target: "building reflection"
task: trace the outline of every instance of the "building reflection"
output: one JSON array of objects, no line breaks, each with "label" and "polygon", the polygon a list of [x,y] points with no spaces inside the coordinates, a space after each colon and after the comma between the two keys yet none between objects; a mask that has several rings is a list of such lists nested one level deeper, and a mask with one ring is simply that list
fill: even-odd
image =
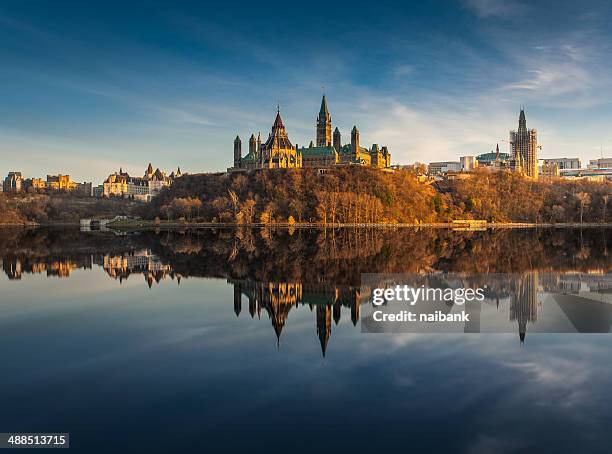
[{"label": "building reflection", "polygon": [[322,355],[325,356],[332,329],[332,318],[336,325],[341,321],[342,307],[350,311],[350,319],[355,327],[359,319],[362,296],[359,289],[350,287],[339,287],[324,285],[311,285],[294,282],[270,282],[264,283],[247,280],[231,280],[227,280],[234,287],[234,311],[238,317],[242,311],[242,304],[243,296],[248,299],[249,314],[253,317],[257,314],[259,318],[262,312],[267,313],[277,338],[277,344],[280,344],[281,335],[291,310],[300,306],[306,306],[315,311],[316,332],[321,346]]},{"label": "building reflection", "polygon": [[512,291],[510,297],[510,321],[517,321],[520,341],[523,343],[526,335],[528,323],[533,323],[537,322],[538,314],[538,308],[540,304],[538,296],[539,294],[538,289],[539,285],[538,272],[534,271],[517,276],[512,283]]},{"label": "building reflection", "polygon": [[[608,329],[608,312],[612,306],[612,282],[608,247],[610,234],[586,230],[578,243],[572,232],[447,232],[435,230],[297,230],[286,234],[281,230],[220,230],[149,232],[137,232],[119,237],[112,234],[73,232],[37,229],[17,231],[0,239],[2,269],[9,280],[20,280],[24,274],[45,274],[50,277],[69,278],[76,270],[100,267],[107,276],[120,282],[134,275],[142,277],[150,289],[168,278],[180,283],[186,277],[226,279],[233,287],[233,311],[238,316],[247,311],[251,317],[268,316],[278,343],[292,311],[310,309],[313,321],[313,342],[316,335],[325,356],[333,327],[345,319],[356,326],[359,320],[361,304],[368,300],[368,291],[362,280],[364,273],[406,273],[417,277],[414,283],[438,287],[487,287],[486,299],[474,312],[473,323],[465,327],[465,332],[481,332],[487,329],[488,317],[495,318],[498,328],[518,327],[520,342],[524,341],[528,330],[535,331],[549,321],[550,313],[543,311],[540,299],[552,295],[560,310],[554,313],[564,315],[577,332],[601,332]],[[439,308],[444,314],[454,310],[452,303]],[[501,256],[499,250],[509,251]]]},{"label": "building reflection", "polygon": [[133,274],[142,274],[150,289],[154,282],[159,283],[168,276],[172,279],[176,278],[179,285],[182,276],[178,273],[174,272],[171,264],[165,264],[154,254],[148,249],[142,249],[114,255],[108,254],[98,257],[94,261],[96,265],[102,266],[107,275],[122,282]]},{"label": "building reflection", "polygon": [[9,280],[21,280],[24,274],[45,274],[49,277],[69,278],[72,272],[78,269],[92,269],[92,257],[88,255],[77,259],[55,259],[48,257],[40,259],[22,259],[15,257],[4,257],[2,260],[2,269]]}]

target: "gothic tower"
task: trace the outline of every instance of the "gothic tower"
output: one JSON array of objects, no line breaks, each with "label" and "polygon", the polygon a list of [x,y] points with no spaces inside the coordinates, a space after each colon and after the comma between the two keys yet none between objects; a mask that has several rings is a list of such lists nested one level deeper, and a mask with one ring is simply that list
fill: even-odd
[{"label": "gothic tower", "polygon": [[353,157],[356,159],[358,158],[360,148],[359,141],[359,132],[355,125],[351,132],[351,149]]},{"label": "gothic tower", "polygon": [[237,135],[234,141],[234,167],[238,168],[239,166],[240,168],[241,156],[241,140],[239,136]]},{"label": "gothic tower", "polygon": [[332,126],[331,121],[331,117],[329,113],[326,101],[325,95],[323,95],[321,106],[319,114],[317,118],[316,139],[316,143],[317,147],[322,146],[331,146],[331,130]]},{"label": "gothic tower", "polygon": [[339,129],[336,127],[333,134],[333,145],[337,152],[340,152],[341,144],[341,135]]}]

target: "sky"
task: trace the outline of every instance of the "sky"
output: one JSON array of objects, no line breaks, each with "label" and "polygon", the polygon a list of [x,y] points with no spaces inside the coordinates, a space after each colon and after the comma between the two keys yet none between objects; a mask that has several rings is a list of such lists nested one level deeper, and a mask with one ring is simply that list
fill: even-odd
[{"label": "sky", "polygon": [[542,157],[581,157],[584,166],[591,159],[612,155],[612,4],[608,1],[458,0],[419,2],[328,2],[189,2],[39,1],[3,0],[0,4],[0,175],[18,169],[28,177],[59,173],[70,174],[74,180],[98,183],[120,167],[135,175],[143,174],[148,162],[169,172],[178,166],[190,173],[222,171],[233,163],[233,139],[239,133],[246,151],[251,133],[268,136],[278,104],[291,142],[306,145],[315,138],[315,122],[323,92],[327,97],[333,125],[340,129],[343,143],[349,143],[352,125],[358,126],[362,145],[388,145],[393,164],[454,160],[491,151],[498,142],[502,151],[508,151],[508,131],[517,127],[520,108],[524,105],[528,127],[537,129]]}]

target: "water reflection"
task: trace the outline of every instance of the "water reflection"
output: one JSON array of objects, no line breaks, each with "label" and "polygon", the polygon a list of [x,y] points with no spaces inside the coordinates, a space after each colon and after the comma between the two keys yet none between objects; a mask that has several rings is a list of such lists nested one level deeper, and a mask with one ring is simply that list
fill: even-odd
[{"label": "water reflection", "polygon": [[[487,298],[482,304],[471,307],[473,318],[464,328],[465,333],[486,331],[485,326],[495,326],[502,331],[511,325],[522,343],[528,331],[549,330],[556,332],[609,332],[612,321],[612,287],[608,249],[612,235],[611,229],[573,230],[538,230],[463,232],[440,230],[261,230],[245,229],[237,230],[151,231],[118,236],[105,232],[82,232],[70,229],[5,230],[0,236],[1,267],[9,280],[20,280],[24,274],[45,274],[49,277],[69,278],[75,270],[103,269],[107,276],[122,283],[133,276],[142,276],[149,288],[168,278],[180,285],[182,279],[209,277],[224,278],[233,288],[233,310],[239,317],[246,307],[251,318],[267,315],[279,343],[292,311],[309,309],[313,314],[313,326],[325,356],[334,323],[338,326],[344,310],[354,327],[358,324],[362,305],[369,305],[371,285],[361,285],[361,273],[412,273],[418,281],[443,278],[447,287],[479,284],[476,274],[486,276]],[[455,309],[452,304],[441,308],[448,314]]]}]

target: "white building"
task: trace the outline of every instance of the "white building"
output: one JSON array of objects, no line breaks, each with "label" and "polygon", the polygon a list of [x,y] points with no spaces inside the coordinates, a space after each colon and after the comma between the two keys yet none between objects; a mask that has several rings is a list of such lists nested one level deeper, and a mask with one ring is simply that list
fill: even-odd
[{"label": "white building", "polygon": [[557,167],[560,171],[565,170],[573,170],[581,168],[581,160],[578,158],[545,158],[541,160],[543,165],[551,166],[552,165],[557,165]]},{"label": "white building", "polygon": [[454,171],[458,172],[462,170],[462,166],[461,162],[453,161],[444,161],[442,162],[434,162],[430,163],[428,167],[428,171],[429,175],[439,175]]},{"label": "white building", "polygon": [[612,169],[612,158],[599,158],[601,159],[591,160],[589,162],[588,169],[593,170],[595,170]]}]

